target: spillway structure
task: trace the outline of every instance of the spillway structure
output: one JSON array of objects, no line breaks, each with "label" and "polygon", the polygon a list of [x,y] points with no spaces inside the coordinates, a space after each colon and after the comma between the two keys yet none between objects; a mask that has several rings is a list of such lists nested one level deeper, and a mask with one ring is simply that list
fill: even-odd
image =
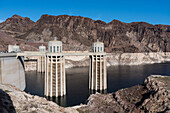
[{"label": "spillway structure", "polygon": [[89,71],[89,89],[92,90],[106,90],[107,88],[107,76],[106,61],[106,53],[104,51],[104,43],[97,40],[97,42],[94,42],[92,45],[92,52],[89,56],[90,60]]},{"label": "spillway structure", "polygon": [[53,41],[49,41],[48,46],[48,52],[46,53],[46,57],[45,78],[45,96],[50,97],[57,97],[66,95],[66,84],[65,67],[65,60],[64,56],[62,52],[62,42],[55,39]]}]

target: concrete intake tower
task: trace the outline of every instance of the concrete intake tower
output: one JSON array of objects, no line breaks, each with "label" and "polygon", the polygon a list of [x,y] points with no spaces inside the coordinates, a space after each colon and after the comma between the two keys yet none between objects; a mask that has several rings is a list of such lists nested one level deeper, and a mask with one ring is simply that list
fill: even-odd
[{"label": "concrete intake tower", "polygon": [[45,80],[45,96],[56,97],[60,96],[64,96],[66,93],[66,84],[65,67],[65,59],[63,54],[62,53],[62,42],[55,39],[54,41],[49,41],[48,46],[48,53],[46,55],[46,60]]},{"label": "concrete intake tower", "polygon": [[[37,71],[40,72],[45,72],[45,64],[46,66],[45,62],[46,58],[45,55],[43,55],[41,56],[39,56],[37,60],[37,66],[38,64],[37,69]],[[45,54],[46,52],[46,47],[42,45],[40,46],[39,47],[39,52],[44,53]]]},{"label": "concrete intake tower", "polygon": [[94,42],[92,46],[92,50],[93,52],[89,55],[90,59],[89,72],[89,89],[94,90],[103,90],[107,89],[107,77],[106,62],[106,53],[104,51],[104,43],[97,41],[98,42]]}]

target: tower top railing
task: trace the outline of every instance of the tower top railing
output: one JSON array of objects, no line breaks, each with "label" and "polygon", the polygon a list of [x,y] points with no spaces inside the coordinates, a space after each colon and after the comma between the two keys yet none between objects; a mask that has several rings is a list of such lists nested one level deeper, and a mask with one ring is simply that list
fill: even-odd
[{"label": "tower top railing", "polygon": [[103,52],[104,52],[104,43],[103,42],[99,42],[98,38],[96,43],[95,41],[92,45],[92,51],[96,53]]},{"label": "tower top railing", "polygon": [[55,36],[53,41],[49,41],[48,44],[48,52],[51,53],[61,53],[62,51],[62,41],[57,41],[56,38]]}]

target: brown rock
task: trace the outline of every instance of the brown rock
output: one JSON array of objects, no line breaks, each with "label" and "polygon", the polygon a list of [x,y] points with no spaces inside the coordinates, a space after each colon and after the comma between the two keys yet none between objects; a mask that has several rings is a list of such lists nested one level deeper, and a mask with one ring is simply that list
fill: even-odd
[{"label": "brown rock", "polygon": [[[0,24],[0,30],[15,38],[19,43],[24,43],[20,41],[36,43],[39,42],[44,43],[42,42],[47,42],[55,37],[59,40],[62,40],[64,44],[64,50],[91,50],[91,46],[92,42],[98,38],[105,43],[105,48],[106,52],[155,52],[170,51],[170,25],[154,25],[143,22],[124,23],[117,20],[114,20],[108,24],[99,20],[96,21],[88,18],[77,16],[59,15],[61,16],[42,15],[40,19],[36,23],[32,22],[29,18],[25,18],[15,15],[13,17],[8,19],[4,22]],[[26,48],[22,50],[28,50]],[[36,47],[33,44],[32,46]]]},{"label": "brown rock", "polygon": [[152,112],[158,113],[156,112],[163,113],[169,113],[170,111],[170,85],[170,76],[164,76],[156,75],[152,75],[145,79],[144,85],[139,85],[124,89],[119,90],[113,94],[108,94],[106,95],[97,93],[90,96],[88,100],[87,106],[80,107],[78,110],[84,112],[96,113],[99,112],[106,113],[110,112],[127,113],[154,113]]}]

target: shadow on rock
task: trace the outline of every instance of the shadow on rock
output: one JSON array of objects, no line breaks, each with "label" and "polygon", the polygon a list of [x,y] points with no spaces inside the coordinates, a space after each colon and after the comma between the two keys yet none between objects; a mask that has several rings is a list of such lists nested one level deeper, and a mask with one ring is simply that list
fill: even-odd
[{"label": "shadow on rock", "polygon": [[6,90],[4,91],[0,89],[0,113],[16,113],[16,112],[11,99],[9,95],[6,93],[10,91]]}]

